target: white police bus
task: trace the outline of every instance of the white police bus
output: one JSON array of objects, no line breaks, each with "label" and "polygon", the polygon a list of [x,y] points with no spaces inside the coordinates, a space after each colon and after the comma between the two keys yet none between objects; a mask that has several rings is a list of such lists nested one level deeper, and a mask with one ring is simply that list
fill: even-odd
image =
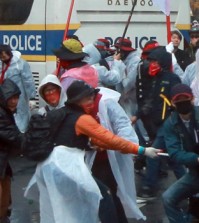
[{"label": "white police bus", "polygon": [[[19,50],[25,59],[29,62],[37,84],[48,73],[52,73],[55,69],[55,61],[56,59],[53,55],[51,49],[59,47],[62,41],[71,0],[0,0],[0,43],[9,44],[13,50]],[[118,37],[122,36],[124,28],[133,4],[134,0],[75,0],[75,1],[69,28],[69,34],[76,34],[84,44],[92,42],[98,38],[107,37],[113,44]],[[131,39],[135,48],[140,48],[149,40],[155,39],[161,44],[166,44],[167,38],[165,20],[165,16],[158,8],[154,6],[152,0],[138,0],[126,36]],[[180,6],[185,4],[185,0],[171,0],[171,27],[173,28],[177,17]],[[186,37],[186,24],[181,24],[180,28]]]}]

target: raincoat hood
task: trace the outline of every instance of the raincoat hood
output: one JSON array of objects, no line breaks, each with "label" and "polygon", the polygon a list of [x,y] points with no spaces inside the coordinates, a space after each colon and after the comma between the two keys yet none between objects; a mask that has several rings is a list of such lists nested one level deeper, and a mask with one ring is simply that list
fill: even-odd
[{"label": "raincoat hood", "polygon": [[11,97],[15,95],[20,95],[21,93],[20,89],[19,88],[13,81],[9,79],[5,79],[3,83],[0,87],[0,106],[3,106],[4,108],[8,107],[6,105],[6,101]]},{"label": "raincoat hood", "polygon": [[154,60],[157,61],[163,70],[164,71],[170,71],[172,66],[172,57],[171,53],[166,52],[166,50],[161,48],[162,49],[157,49],[153,50],[153,52],[149,54],[148,59]]},{"label": "raincoat hood", "polygon": [[21,53],[18,51],[12,51],[13,56],[12,57],[11,63],[15,63],[18,62],[18,61],[21,57]]},{"label": "raincoat hood", "polygon": [[[63,89],[59,80],[56,75],[52,74],[48,74],[41,82],[38,88],[38,93],[39,95],[48,106],[49,109],[51,110],[63,107],[67,99],[66,94]],[[49,84],[49,83],[57,85],[61,90],[60,99],[58,105],[55,107],[52,106],[47,103],[44,98],[43,91],[44,87],[48,84]]]},{"label": "raincoat hood", "polygon": [[89,55],[87,56],[82,60],[85,62],[91,65],[98,63],[99,63],[99,62],[101,59],[101,55],[97,48],[93,45],[95,44],[89,44],[83,47],[83,52],[87,53]]}]

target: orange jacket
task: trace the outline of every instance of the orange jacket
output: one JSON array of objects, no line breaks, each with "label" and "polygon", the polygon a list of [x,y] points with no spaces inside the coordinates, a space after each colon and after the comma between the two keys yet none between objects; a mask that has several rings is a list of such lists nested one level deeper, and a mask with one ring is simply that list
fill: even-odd
[{"label": "orange jacket", "polygon": [[138,152],[139,145],[133,143],[115,135],[114,134],[103,127],[91,116],[86,114],[82,115],[81,115],[77,121],[75,126],[76,134],[79,135],[83,134],[91,138],[92,142],[96,145],[104,149],[109,149],[122,151],[120,152],[124,153],[132,153],[137,154]]}]

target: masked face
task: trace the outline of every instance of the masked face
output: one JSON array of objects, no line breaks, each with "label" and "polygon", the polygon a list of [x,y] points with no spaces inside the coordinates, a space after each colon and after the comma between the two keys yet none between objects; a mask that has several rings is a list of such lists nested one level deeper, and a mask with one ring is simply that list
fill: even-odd
[{"label": "masked face", "polygon": [[43,93],[45,101],[50,105],[54,107],[55,107],[59,104],[60,96],[61,91],[59,87],[51,84],[49,84],[49,85],[45,87]]},{"label": "masked face", "polygon": [[95,95],[93,94],[91,95],[87,97],[86,97],[79,102],[78,105],[84,110],[86,114],[91,114],[94,108],[95,103],[94,105],[94,103]]},{"label": "masked face", "polygon": [[191,102],[191,100],[186,100],[188,101],[184,101],[176,102],[175,105],[176,109],[179,114],[183,114],[184,115],[189,114],[192,110],[193,106]]},{"label": "masked face", "polygon": [[156,61],[152,61],[151,63],[150,61],[149,68],[149,75],[154,76],[156,76],[161,70],[161,68],[158,62]]}]

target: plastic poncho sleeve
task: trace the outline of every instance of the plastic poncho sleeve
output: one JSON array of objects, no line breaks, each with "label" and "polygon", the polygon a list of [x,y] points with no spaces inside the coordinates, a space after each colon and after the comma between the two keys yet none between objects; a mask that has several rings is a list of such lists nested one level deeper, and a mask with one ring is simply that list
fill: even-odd
[{"label": "plastic poncho sleeve", "polygon": [[92,142],[96,145],[105,149],[119,150],[123,153],[132,153],[137,154],[138,152],[139,145],[135,144],[131,142],[121,138],[115,135],[103,127],[94,119],[89,115],[83,115],[81,116],[80,116],[76,123],[75,128],[77,135],[82,135],[80,134],[86,135],[91,138]]},{"label": "plastic poncho sleeve", "polygon": [[32,73],[30,69],[30,67],[28,63],[26,61],[22,60],[21,59],[22,66],[21,73],[24,87],[26,94],[28,98],[28,99],[35,98],[36,94],[36,90],[34,81]]}]

